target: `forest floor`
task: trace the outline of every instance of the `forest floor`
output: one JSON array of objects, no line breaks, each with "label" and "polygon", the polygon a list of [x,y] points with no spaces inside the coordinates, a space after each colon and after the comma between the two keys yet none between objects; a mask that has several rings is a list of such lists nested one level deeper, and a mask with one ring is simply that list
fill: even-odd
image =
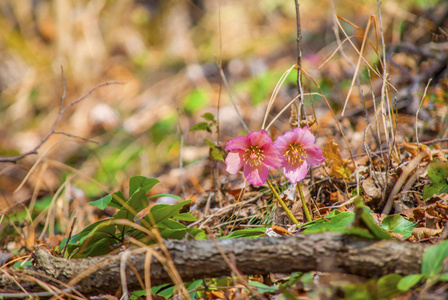
[{"label": "forest floor", "polygon": [[[302,56],[298,69],[296,8],[293,1],[258,1],[256,7],[252,1],[123,1],[37,2],[30,6],[9,0],[0,5],[0,267],[0,298],[33,296],[24,289],[1,286],[7,276],[26,281],[21,272],[32,267],[32,258],[38,246],[57,257],[74,258],[100,257],[147,244],[161,246],[167,240],[246,238],[293,236],[331,231],[374,239],[389,239],[426,247],[441,245],[415,263],[422,271],[415,274],[344,274],[330,268],[284,274],[274,273],[259,275],[210,278],[187,282],[185,294],[180,282],[152,287],[153,298],[256,299],[446,299],[448,291],[446,267],[448,206],[448,5],[447,1],[386,1],[382,4],[348,0],[333,2],[318,0],[300,5]],[[311,168],[300,184],[304,199],[279,169],[270,171],[269,179],[300,224],[295,226],[280,205],[267,184],[256,187],[247,182],[242,172],[232,175],[226,172],[226,141],[266,128],[272,140],[297,126],[309,126],[326,161]],[[85,298],[90,295],[65,290],[59,283],[47,282],[35,297]],[[121,284],[104,298],[121,299],[124,288]],[[117,244],[98,233],[109,228]],[[130,290],[131,299],[144,298],[144,291]],[[168,211],[166,219],[155,217],[157,208]],[[307,218],[301,199],[306,202],[312,221]],[[302,88],[298,89],[297,70],[301,70]],[[145,233],[156,227],[160,233]],[[124,231],[128,225],[137,231]]]}]

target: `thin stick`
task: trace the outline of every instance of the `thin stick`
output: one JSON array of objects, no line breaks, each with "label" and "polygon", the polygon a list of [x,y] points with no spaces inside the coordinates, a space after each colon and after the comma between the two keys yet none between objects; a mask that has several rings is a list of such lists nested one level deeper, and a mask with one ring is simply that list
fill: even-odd
[{"label": "thin stick", "polygon": [[[297,0],[295,0],[296,15],[297,33],[297,66],[298,70],[297,77],[297,81],[298,95],[299,95],[297,108],[298,110],[298,121],[303,119],[305,112],[303,103],[303,99],[302,76],[302,40],[301,27],[300,10],[300,6]],[[293,124],[294,120],[289,124]],[[297,122],[297,126],[300,124]],[[294,107],[291,108],[294,109]]]},{"label": "thin stick", "polygon": [[415,126],[415,130],[417,146],[417,147],[419,151],[420,146],[418,132],[418,116],[421,108],[423,104],[423,102],[426,96],[427,91],[432,80],[432,78],[430,78],[425,88],[423,96],[418,109],[417,110],[416,115]]},{"label": "thin stick", "polygon": [[302,204],[302,207],[308,223],[312,221],[312,217],[311,216],[308,208],[306,202],[301,186],[300,182],[297,182],[296,186],[297,186],[301,200]]},{"label": "thin stick", "polygon": [[66,250],[71,238],[73,231],[74,226],[77,219],[77,217],[74,217],[73,221],[72,222],[69,234],[65,245],[62,252],[62,257],[66,256],[65,255]]},{"label": "thin stick", "polygon": [[298,225],[299,223],[292,213],[286,205],[279,195],[277,191],[268,178],[267,182],[275,197],[278,201],[281,206],[288,216],[291,221],[295,224]]},{"label": "thin stick", "polygon": [[239,112],[235,102],[232,96],[227,80],[223,71],[221,67],[219,66],[218,65],[220,74],[221,77],[227,92],[230,99],[240,122],[244,129],[249,133],[250,131]]}]

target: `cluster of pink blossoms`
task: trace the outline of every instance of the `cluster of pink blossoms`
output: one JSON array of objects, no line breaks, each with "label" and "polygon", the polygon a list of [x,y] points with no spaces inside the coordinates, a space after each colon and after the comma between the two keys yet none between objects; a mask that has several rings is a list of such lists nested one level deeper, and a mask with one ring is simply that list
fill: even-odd
[{"label": "cluster of pink blossoms", "polygon": [[307,126],[302,128],[298,127],[293,130],[287,132],[283,135],[279,136],[274,143],[266,131],[262,130],[252,132],[246,137],[238,137],[231,140],[226,143],[225,148],[230,151],[225,160],[227,173],[236,174],[242,167],[245,176],[248,181],[255,186],[260,186],[266,182],[270,168],[275,169],[282,167],[285,176],[293,183],[298,182],[305,178],[308,170],[308,166],[313,166],[318,165],[324,162],[321,149],[315,143],[315,138]]}]

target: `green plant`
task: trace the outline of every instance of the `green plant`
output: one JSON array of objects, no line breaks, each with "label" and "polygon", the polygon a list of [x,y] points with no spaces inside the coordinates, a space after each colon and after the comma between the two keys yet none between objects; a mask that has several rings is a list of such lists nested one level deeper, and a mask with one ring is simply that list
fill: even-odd
[{"label": "green plant", "polygon": [[422,259],[421,274],[413,274],[402,277],[396,274],[390,274],[382,277],[379,281],[387,276],[395,276],[394,285],[389,287],[389,293],[402,293],[407,291],[415,286],[419,283],[426,281],[430,285],[439,281],[448,281],[448,273],[443,268],[444,262],[448,256],[448,241],[444,241],[436,245],[431,247],[426,250]]},{"label": "green plant", "polygon": [[431,198],[434,194],[438,195],[444,193],[448,193],[448,162],[443,162],[435,158],[428,166],[428,175],[431,180],[430,184],[425,186],[423,190],[423,199]]},{"label": "green plant", "polygon": [[[69,241],[65,240],[60,244],[60,250],[66,246],[68,257],[78,258],[104,255],[122,246],[131,238],[138,240],[146,244],[151,244],[156,242],[155,238],[149,234],[150,230],[155,229],[159,230],[161,237],[167,239],[182,239],[188,234],[192,237],[199,239],[206,239],[205,232],[199,229],[188,227],[175,220],[188,221],[196,221],[196,218],[188,212],[181,212],[185,205],[189,204],[191,200],[182,201],[178,196],[167,194],[160,194],[147,197],[147,193],[159,182],[157,179],[140,176],[135,176],[130,179],[129,188],[129,200],[119,191],[92,202],[90,204],[103,210],[108,206],[119,210],[110,218],[101,220],[90,225],[77,234],[71,237]],[[150,199],[160,197],[170,197],[180,201],[174,205],[160,204],[154,205],[151,209],[149,213],[137,219],[137,214],[147,207]]]},{"label": "green plant", "polygon": [[[208,133],[212,133],[212,129],[215,127],[217,133],[219,129],[217,123],[213,114],[211,113],[204,113],[201,117],[207,122],[200,122],[194,125],[190,130],[190,132],[197,131],[207,131]],[[224,153],[222,149],[213,142],[207,139],[204,139],[205,143],[209,146],[210,150],[210,155],[211,159],[224,162]]]}]

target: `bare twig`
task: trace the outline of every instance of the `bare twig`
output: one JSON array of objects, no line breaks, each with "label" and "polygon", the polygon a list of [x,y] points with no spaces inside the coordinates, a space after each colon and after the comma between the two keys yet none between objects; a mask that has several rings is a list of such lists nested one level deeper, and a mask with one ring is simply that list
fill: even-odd
[{"label": "bare twig", "polygon": [[75,217],[72,222],[72,223],[69,234],[67,240],[66,244],[63,249],[62,253],[62,257],[66,256],[65,255],[66,250],[71,238],[73,231],[74,226],[77,219],[76,217]]},{"label": "bare twig", "polygon": [[117,81],[109,81],[99,84],[95,86],[88,92],[72,102],[69,105],[65,106],[66,92],[67,91],[66,80],[63,69],[61,67],[62,78],[64,87],[63,88],[63,93],[61,98],[59,111],[57,116],[50,130],[45,137],[41,140],[39,144],[37,145],[31,150],[16,156],[10,157],[0,157],[0,163],[17,163],[17,161],[22,159],[30,155],[37,154],[39,149],[46,143],[51,136],[55,134],[63,134],[73,138],[77,138],[89,142],[97,142],[88,139],[60,131],[55,131],[60,121],[63,114],[69,109],[78,103],[86,98],[95,91],[100,88],[104,86],[115,84],[122,84],[125,82]]},{"label": "bare twig", "polygon": [[404,167],[403,166],[403,171],[398,180],[395,184],[388,198],[385,206],[382,212],[382,214],[387,215],[389,214],[392,208],[394,201],[393,201],[395,196],[397,195],[401,188],[406,182],[412,171],[414,171],[417,167],[420,162],[427,156],[427,152],[420,152],[413,160],[409,162],[409,164]]},{"label": "bare twig", "polygon": [[[298,103],[297,107],[292,106],[292,109],[297,109],[298,114],[297,119],[297,123],[296,128],[299,124],[299,121],[305,118],[305,111],[303,103],[303,98],[302,75],[302,40],[301,27],[300,10],[300,6],[297,0],[295,0],[296,15],[297,33],[297,67],[298,71],[297,76],[297,85],[299,98],[298,99]],[[295,125],[293,118],[290,122],[291,125]]]},{"label": "bare twig", "polygon": [[418,127],[418,116],[421,108],[423,104],[423,102],[426,96],[427,91],[432,80],[432,79],[433,78],[429,79],[423,94],[422,99],[416,113],[415,128],[416,140],[418,148],[419,150],[419,144]]},{"label": "bare twig", "polygon": [[221,78],[230,99],[240,122],[244,129],[249,133],[251,132],[245,123],[240,113],[239,112],[235,102],[231,93],[231,91],[227,80],[222,68],[218,65]]}]

